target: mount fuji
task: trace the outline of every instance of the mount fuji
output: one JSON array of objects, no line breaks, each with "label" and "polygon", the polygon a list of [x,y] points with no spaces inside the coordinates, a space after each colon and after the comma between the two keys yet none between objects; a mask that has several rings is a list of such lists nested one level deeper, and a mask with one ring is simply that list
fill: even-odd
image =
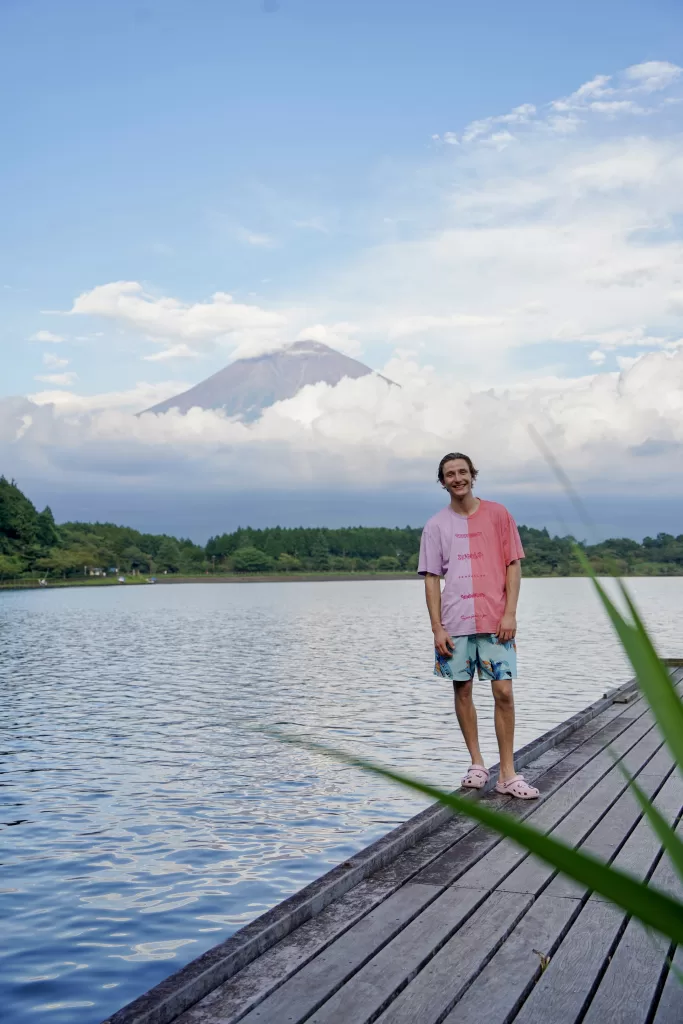
[{"label": "mount fuji", "polygon": [[[183,414],[195,407],[224,410],[228,416],[238,417],[247,422],[258,419],[263,410],[277,402],[294,397],[304,386],[323,382],[333,386],[345,378],[357,379],[375,373],[370,367],[320,342],[303,340],[284,347],[255,357],[238,359],[188,390],[153,406],[145,412],[161,413],[176,408]],[[387,378],[381,378],[393,385]]]}]

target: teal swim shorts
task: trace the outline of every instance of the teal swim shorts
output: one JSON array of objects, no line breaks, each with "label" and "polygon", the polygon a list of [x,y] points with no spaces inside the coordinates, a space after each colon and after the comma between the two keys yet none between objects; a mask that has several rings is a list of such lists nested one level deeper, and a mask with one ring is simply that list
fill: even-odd
[{"label": "teal swim shorts", "polygon": [[515,639],[501,643],[495,634],[483,633],[451,637],[454,647],[451,657],[446,657],[435,650],[435,661],[434,674],[457,682],[464,682],[472,680],[476,669],[479,680],[485,679],[492,680],[515,679],[517,674],[516,649]]}]

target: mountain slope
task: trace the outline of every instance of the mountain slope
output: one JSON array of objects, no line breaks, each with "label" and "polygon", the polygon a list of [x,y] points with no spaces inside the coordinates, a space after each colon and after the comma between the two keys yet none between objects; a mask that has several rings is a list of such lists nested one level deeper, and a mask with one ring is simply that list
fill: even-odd
[{"label": "mountain slope", "polygon": [[195,406],[204,409],[222,409],[230,416],[238,416],[246,421],[255,420],[264,409],[279,401],[293,397],[306,385],[322,382],[334,385],[346,377],[356,379],[375,372],[364,364],[321,343],[313,341],[299,341],[287,347],[255,357],[237,360],[187,391],[162,402],[145,411],[159,413],[176,408],[183,414]]}]

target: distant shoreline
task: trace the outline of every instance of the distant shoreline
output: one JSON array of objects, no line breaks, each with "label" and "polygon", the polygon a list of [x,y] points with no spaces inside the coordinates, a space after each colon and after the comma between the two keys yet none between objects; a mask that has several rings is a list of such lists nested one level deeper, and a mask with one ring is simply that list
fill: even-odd
[{"label": "distant shoreline", "polygon": [[[165,584],[228,583],[246,584],[251,583],[295,582],[397,580],[420,580],[419,575],[411,572],[374,573],[370,572],[340,573],[238,574],[225,574],[189,576],[172,575],[155,577],[155,585]],[[120,584],[116,578],[77,578],[48,580],[46,586],[41,587],[37,581],[33,580],[0,581],[0,590],[54,589],[73,587],[105,587],[140,586],[148,583],[148,576],[127,577],[125,584]]]},{"label": "distant shoreline", "polygon": [[[172,585],[205,583],[220,584],[295,583],[312,582],[404,581],[409,580],[417,581],[422,578],[414,572],[378,572],[334,573],[327,573],[251,574],[225,574],[189,576],[172,575],[156,577],[155,585],[174,584]],[[116,578],[77,578],[48,580],[47,585],[42,587],[36,580],[0,581],[0,590],[63,589],[73,587],[112,587],[149,585],[147,576],[127,577],[125,584],[120,584]],[[650,579],[681,578],[683,573],[671,574],[624,574],[624,578],[646,578]],[[524,579],[559,579],[584,578],[583,573],[559,575],[527,575]]]}]

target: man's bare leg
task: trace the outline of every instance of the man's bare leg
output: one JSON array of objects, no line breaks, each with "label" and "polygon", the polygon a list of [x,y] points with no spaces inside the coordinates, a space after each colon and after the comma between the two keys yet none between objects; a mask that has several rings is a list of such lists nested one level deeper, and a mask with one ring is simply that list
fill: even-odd
[{"label": "man's bare leg", "polygon": [[515,775],[514,762],[514,743],[515,715],[512,680],[494,680],[491,684],[495,703],[494,721],[500,756],[500,780],[505,782]]},{"label": "man's bare leg", "polygon": [[485,766],[479,745],[477,715],[472,696],[472,680],[465,682],[454,682],[454,695],[456,716],[471,759],[471,764]]}]

